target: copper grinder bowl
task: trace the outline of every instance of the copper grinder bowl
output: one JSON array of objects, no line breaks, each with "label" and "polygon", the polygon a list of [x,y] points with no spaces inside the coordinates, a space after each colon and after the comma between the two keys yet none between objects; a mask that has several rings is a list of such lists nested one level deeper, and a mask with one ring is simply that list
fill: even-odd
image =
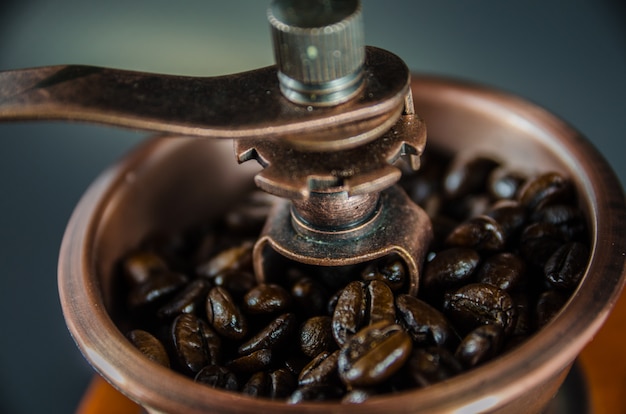
[{"label": "copper grinder bowl", "polygon": [[131,345],[113,322],[115,315],[112,275],[116,261],[154,229],[175,230],[220,213],[251,187],[254,168],[236,165],[230,143],[180,138],[162,138],[150,140],[99,177],[80,201],[68,225],[61,248],[59,266],[59,288],[62,307],[70,332],[85,357],[101,375],[123,393],[151,412],[184,413],[289,413],[317,412],[350,413],[481,412],[523,413],[539,412],[556,393],[578,354],[600,328],[618,297],[625,280],[626,229],[624,193],[618,180],[605,160],[580,134],[548,112],[519,98],[485,88],[434,77],[413,76],[412,88],[416,111],[427,121],[429,145],[451,150],[493,155],[514,167],[531,171],[560,171],[571,177],[576,185],[581,206],[586,215],[590,234],[591,258],[584,278],[566,306],[551,322],[522,345],[481,367],[425,389],[374,398],[364,404],[310,403],[293,406],[208,388],[148,360]]}]

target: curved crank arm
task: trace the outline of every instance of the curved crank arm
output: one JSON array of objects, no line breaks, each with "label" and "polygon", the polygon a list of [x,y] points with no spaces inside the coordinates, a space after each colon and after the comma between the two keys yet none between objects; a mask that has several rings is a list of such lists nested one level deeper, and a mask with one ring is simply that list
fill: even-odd
[{"label": "curved crank arm", "polygon": [[368,47],[366,52],[365,71],[365,84],[358,98],[337,106],[312,108],[295,104],[284,98],[280,92],[275,66],[219,77],[191,77],[154,74],[88,66],[58,66],[0,72],[0,121],[56,119],[102,123],[132,128],[194,136],[231,139],[285,138],[302,148],[321,150],[334,150],[368,141],[380,135],[397,120],[403,110],[406,96],[409,91],[409,70],[397,56],[380,49]]}]

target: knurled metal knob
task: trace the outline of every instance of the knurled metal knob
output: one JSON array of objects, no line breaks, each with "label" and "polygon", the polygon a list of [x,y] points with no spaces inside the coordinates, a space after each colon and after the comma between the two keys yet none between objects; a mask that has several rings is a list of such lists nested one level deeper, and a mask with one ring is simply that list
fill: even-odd
[{"label": "knurled metal knob", "polygon": [[356,0],[274,0],[268,11],[268,19],[271,26],[272,37],[280,87],[284,96],[295,103],[314,106],[325,106],[336,105],[352,98],[359,92],[363,82],[363,68],[365,53],[364,34],[360,2]]}]

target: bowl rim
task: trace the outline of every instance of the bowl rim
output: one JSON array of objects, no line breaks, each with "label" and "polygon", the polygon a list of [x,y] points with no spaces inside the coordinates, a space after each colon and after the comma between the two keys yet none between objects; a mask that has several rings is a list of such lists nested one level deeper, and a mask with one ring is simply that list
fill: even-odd
[{"label": "bowl rim", "polygon": [[[571,171],[579,171],[576,182],[582,189],[581,200],[588,205],[591,236],[591,257],[585,277],[564,308],[549,324],[551,330],[542,329],[518,347],[497,358],[498,363],[491,363],[429,387],[428,392],[417,390],[374,398],[361,405],[350,405],[331,403],[307,403],[291,406],[281,402],[262,400],[263,408],[299,412],[319,411],[374,413],[389,408],[391,403],[402,412],[440,412],[452,410],[493,409],[505,405],[522,394],[528,388],[567,370],[577,355],[601,327],[618,297],[626,280],[626,205],[621,184],[605,159],[582,135],[556,116],[534,104],[505,92],[467,82],[429,75],[414,75],[411,84],[414,97],[437,93],[438,98],[452,102],[469,102],[479,109],[501,116],[516,117],[535,132]],[[259,410],[259,399],[220,390],[212,390],[190,381],[180,381],[183,376],[149,361],[126,340],[108,315],[100,292],[92,253],[96,247],[96,238],[107,207],[125,178],[126,173],[156,154],[184,144],[185,140],[170,140],[163,138],[144,142],[135,151],[99,176],[79,202],[70,219],[61,246],[58,270],[58,287],[63,313],[71,335],[85,357],[98,372],[117,389],[145,407],[164,412],[185,410],[190,413],[224,410],[253,413]],[[477,385],[483,397],[476,399]]]}]

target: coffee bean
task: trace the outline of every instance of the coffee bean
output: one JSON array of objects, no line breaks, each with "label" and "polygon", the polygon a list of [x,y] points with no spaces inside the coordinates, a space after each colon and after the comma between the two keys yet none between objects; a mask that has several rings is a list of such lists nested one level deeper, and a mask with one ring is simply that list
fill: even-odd
[{"label": "coffee bean", "polygon": [[278,317],[250,339],[239,346],[238,351],[241,354],[247,354],[262,349],[277,349],[288,341],[292,336],[296,328],[296,319],[295,315],[291,313],[287,313]]},{"label": "coffee bean", "polygon": [[367,297],[364,283],[359,281],[353,281],[344,288],[338,300],[333,314],[332,321],[333,336],[339,346],[343,346],[362,326],[364,322],[367,305]]},{"label": "coffee bean", "polygon": [[525,264],[521,258],[512,253],[506,252],[493,255],[486,259],[479,270],[477,271],[476,278],[478,282],[490,284],[506,291],[513,290],[522,284],[524,278]]},{"label": "coffee bean", "polygon": [[548,324],[561,310],[569,298],[565,292],[554,290],[549,290],[541,293],[538,298],[535,309],[535,325],[538,329]]},{"label": "coffee bean", "polygon": [[492,218],[486,215],[483,215],[469,219],[457,226],[448,236],[445,241],[445,245],[452,247],[457,247],[472,248],[481,251],[497,251],[504,248],[506,240],[504,231],[500,225]]},{"label": "coffee bean", "polygon": [[269,398],[274,399],[282,399],[286,398],[294,392],[297,386],[297,382],[293,374],[287,368],[282,368],[271,372],[269,375]]},{"label": "coffee bean", "polygon": [[569,180],[561,174],[554,172],[547,172],[527,181],[519,190],[518,199],[522,205],[531,210],[544,206],[552,204],[567,202],[571,201],[573,197],[573,189]]},{"label": "coffee bean", "polygon": [[407,363],[408,374],[412,382],[418,387],[425,387],[442,381],[450,378],[462,372],[463,368],[460,362],[446,348],[440,347],[426,347],[424,348],[415,348],[411,354]]},{"label": "coffee bean", "polygon": [[522,173],[503,167],[498,167],[492,171],[489,177],[487,186],[489,194],[495,199],[513,199],[516,195],[521,187],[525,182],[527,177]]},{"label": "coffee bean", "polygon": [[528,262],[532,264],[543,268],[548,259],[557,249],[563,245],[565,241],[563,235],[557,227],[549,223],[534,223],[527,226],[522,232],[520,240],[520,251],[523,258]]},{"label": "coffee bean", "polygon": [[221,341],[203,320],[191,314],[182,314],[174,320],[172,327],[172,340],[175,351],[182,366],[190,372],[196,373],[209,364],[216,364],[219,359],[221,351]]},{"label": "coffee bean", "polygon": [[273,356],[272,351],[268,349],[260,349],[240,357],[234,359],[226,364],[226,367],[236,373],[252,373],[266,369],[271,365]]},{"label": "coffee bean", "polygon": [[519,234],[527,222],[527,217],[526,210],[518,201],[512,200],[501,200],[491,206],[489,210],[485,214],[495,220],[500,226],[503,231],[505,238],[508,242],[512,240]]},{"label": "coffee bean", "polygon": [[176,292],[188,282],[188,278],[184,274],[168,271],[152,274],[144,282],[136,286],[131,291],[128,298],[128,303],[131,308],[137,308],[152,304],[157,304]]},{"label": "coffee bean", "polygon": [[402,294],[397,297],[396,302],[399,318],[403,326],[410,335],[415,345],[427,346],[430,345],[437,345],[446,346],[457,342],[457,338],[453,328],[443,314],[433,307],[421,300],[406,294]]},{"label": "coffee bean", "polygon": [[450,166],[444,178],[444,189],[445,193],[448,198],[459,198],[483,189],[490,174],[499,164],[491,158],[483,157],[477,157],[468,159],[463,157],[457,157]]},{"label": "coffee bean", "polygon": [[383,281],[377,280],[373,280],[367,284],[366,297],[367,303],[366,318],[367,324],[372,324],[383,321],[390,323],[394,323],[396,319],[396,314],[394,302],[394,296],[388,284]]},{"label": "coffee bean", "polygon": [[211,286],[207,279],[196,279],[191,282],[171,300],[163,306],[157,311],[157,315],[162,318],[175,316],[184,313],[195,313],[204,301]]},{"label": "coffee bean", "polygon": [[297,309],[306,316],[315,316],[323,313],[326,307],[329,296],[328,291],[318,282],[306,276],[298,279],[291,288],[292,302]]},{"label": "coffee bean", "polygon": [[332,319],[327,316],[318,316],[307,319],[301,327],[299,333],[300,350],[306,355],[312,358],[321,353],[322,352],[331,350],[335,345],[332,330]]},{"label": "coffee bean", "polygon": [[339,399],[344,395],[344,391],[342,387],[331,385],[310,385],[308,386],[300,387],[294,391],[286,401],[287,404],[297,404],[309,401],[330,401]]},{"label": "coffee bean", "polygon": [[407,280],[407,274],[404,263],[397,255],[391,255],[381,260],[372,262],[365,268],[362,274],[362,279],[365,281],[379,280],[385,282],[393,292],[398,292],[404,288]]},{"label": "coffee bean", "polygon": [[209,293],[207,298],[206,307],[207,320],[211,325],[219,334],[231,339],[242,339],[247,333],[247,322],[242,313],[233,300],[229,293],[224,289],[220,287],[214,287]]},{"label": "coffee bean", "polygon": [[370,386],[381,383],[400,369],[409,356],[412,348],[410,336],[399,325],[390,324],[385,320],[366,327],[353,336],[341,349],[337,362],[337,366],[340,378],[346,384],[350,386]]},{"label": "coffee bean", "polygon": [[165,367],[169,367],[170,363],[168,355],[164,346],[158,339],[148,332],[136,329],[128,333],[127,336],[131,343],[143,354],[149,359]]},{"label": "coffee bean", "polygon": [[495,357],[499,352],[503,342],[503,329],[498,325],[482,325],[472,331],[462,340],[455,353],[455,357],[467,368],[475,367]]},{"label": "coffee bean", "polygon": [[338,381],[337,372],[337,362],[339,355],[339,350],[332,352],[325,351],[316,356],[311,362],[304,367],[298,378],[298,383],[300,387],[314,385],[330,385]]},{"label": "coffee bean", "polygon": [[426,263],[422,281],[423,286],[428,289],[447,289],[459,286],[468,281],[478,266],[480,259],[480,255],[474,249],[466,248],[451,248],[438,252],[430,262]]},{"label": "coffee bean", "polygon": [[514,326],[516,314],[514,304],[510,296],[503,290],[491,285],[482,283],[474,283],[462,287],[453,292],[447,293],[444,306],[446,315],[464,332],[468,332],[476,328],[481,325],[490,324],[496,324],[502,327],[507,334],[511,332]]},{"label": "coffee bean", "polygon": [[125,257],[122,263],[123,271],[127,281],[132,286],[136,286],[144,283],[153,275],[157,273],[163,273],[169,270],[166,262],[159,256],[155,253],[150,251],[137,251]]},{"label": "coffee bean", "polygon": [[234,297],[241,297],[256,285],[256,280],[254,274],[248,271],[242,270],[230,270],[219,273],[211,279],[215,286],[222,287]]},{"label": "coffee bean", "polygon": [[247,270],[251,267],[252,259],[252,243],[246,242],[242,244],[222,251],[213,257],[207,262],[200,265],[197,269],[197,273],[205,277],[212,278],[223,272],[238,270]]},{"label": "coffee bean", "polygon": [[243,386],[241,390],[242,393],[253,397],[264,397],[268,396],[270,383],[269,380],[269,376],[265,371],[260,371],[253,374],[249,379]]},{"label": "coffee bean", "polygon": [[244,307],[245,311],[251,314],[265,314],[279,312],[283,311],[289,308],[291,304],[291,297],[287,291],[281,286],[274,284],[261,284],[251,289],[244,297]]},{"label": "coffee bean", "polygon": [[589,253],[585,245],[577,242],[572,242],[562,246],[554,252],[547,261],[544,268],[546,277],[552,286],[559,289],[571,290],[577,287],[586,269]]},{"label": "coffee bean", "polygon": [[195,382],[215,388],[219,388],[231,391],[237,391],[239,387],[236,375],[225,367],[214,365],[209,365],[200,370],[194,378]]}]

